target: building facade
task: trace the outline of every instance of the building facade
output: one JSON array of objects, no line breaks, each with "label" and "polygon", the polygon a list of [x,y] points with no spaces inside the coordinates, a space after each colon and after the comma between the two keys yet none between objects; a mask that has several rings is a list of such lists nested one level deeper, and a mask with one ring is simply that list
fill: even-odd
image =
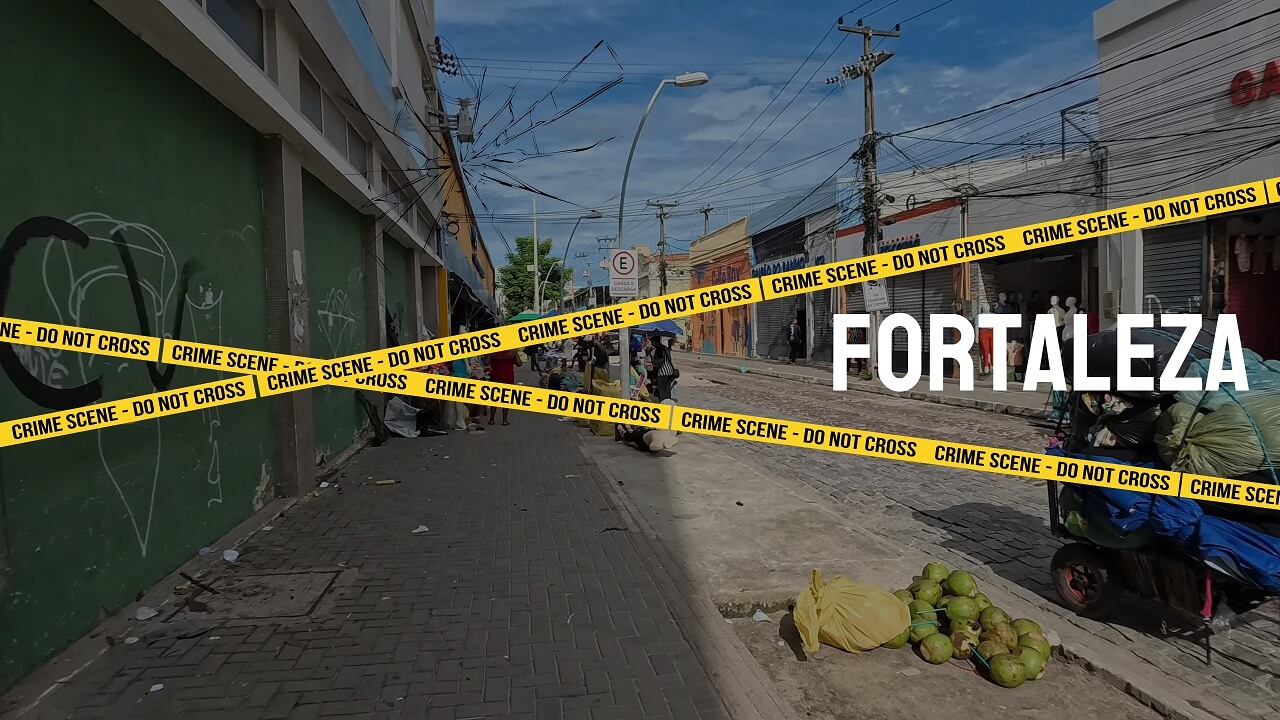
[{"label": "building facade", "polygon": [[[747,218],[742,218],[695,241],[690,247],[690,287],[694,289],[743,280],[751,276],[751,261],[750,242],[746,232]],[[742,357],[751,356],[753,348],[752,305],[743,305],[737,307],[697,314],[690,318],[689,327],[693,351],[698,353]]]},{"label": "building facade", "polygon": [[[429,112],[444,114],[433,69],[434,15],[431,0],[319,0],[303,3],[209,0],[44,0],[0,5],[7,101],[22,112],[0,112],[0,136],[6,138],[6,173],[0,173],[0,224],[5,225],[0,315],[331,359],[448,330],[449,253],[469,254],[492,277],[480,237],[463,250],[441,231],[447,199],[466,192],[441,171],[457,150]],[[310,492],[320,476],[365,438],[366,415],[352,391],[326,388],[15,447],[0,455],[5,511],[0,517],[0,690],[11,685],[115,610],[276,497]],[[0,408],[11,419],[221,379],[222,373],[138,362],[118,363],[46,349],[4,345],[0,350]],[[484,279],[462,278],[484,305]]]},{"label": "building facade", "polygon": [[[1094,30],[1102,73],[1099,79],[1099,118],[1102,141],[1107,150],[1107,202],[1116,206],[1280,176],[1280,152],[1268,128],[1280,121],[1280,53],[1266,15],[1280,9],[1280,0],[1227,4],[1210,0],[1144,0],[1140,2],[1113,2],[1094,13]],[[1100,270],[1108,291],[1105,306],[1127,312],[1235,313],[1245,346],[1267,358],[1280,358],[1280,343],[1271,310],[1280,299],[1280,212],[1273,207],[1119,234],[1101,247]],[[1211,36],[1172,48],[1175,44],[1205,35]]]}]

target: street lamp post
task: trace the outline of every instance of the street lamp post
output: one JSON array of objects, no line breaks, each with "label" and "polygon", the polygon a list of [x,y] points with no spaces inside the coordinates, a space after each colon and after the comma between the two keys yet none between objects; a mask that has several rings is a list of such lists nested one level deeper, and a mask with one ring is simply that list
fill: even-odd
[{"label": "street lamp post", "polygon": [[[551,278],[551,271],[554,270],[557,265],[563,266],[563,261],[559,259],[553,259],[550,267],[547,272],[547,276],[542,279],[538,294],[543,300],[545,303],[545,287]],[[536,311],[538,314],[542,314],[542,308],[537,308]]]},{"label": "street lamp post", "polygon": [[[679,75],[674,78],[662,80],[654,92],[640,120],[630,148],[624,171],[619,199],[617,247],[623,248],[623,229],[626,192],[630,169],[638,141],[646,121],[663,88],[669,84],[681,88],[696,87],[706,84],[710,78],[705,72],[690,72]],[[623,327],[619,334],[619,348],[621,389],[620,398],[629,399],[631,390],[630,373],[629,328]]]}]

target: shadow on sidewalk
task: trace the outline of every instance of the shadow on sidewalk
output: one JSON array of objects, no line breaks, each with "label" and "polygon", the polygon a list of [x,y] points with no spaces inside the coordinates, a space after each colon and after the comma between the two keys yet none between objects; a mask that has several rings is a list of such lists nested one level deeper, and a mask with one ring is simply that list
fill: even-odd
[{"label": "shadow on sidewalk", "polygon": [[[913,518],[944,531],[944,537],[939,543],[942,547],[965,556],[982,559],[981,565],[994,574],[1032,592],[1068,613],[1073,612],[1063,605],[1053,585],[1051,562],[1053,555],[1066,542],[1051,535],[1046,520],[1006,506],[983,503],[962,503],[933,514],[914,511]],[[1097,621],[1104,624],[1127,629],[1152,637],[1177,638],[1201,643],[1202,629],[1199,619],[1179,614],[1162,605],[1129,595],[1121,595]]]}]

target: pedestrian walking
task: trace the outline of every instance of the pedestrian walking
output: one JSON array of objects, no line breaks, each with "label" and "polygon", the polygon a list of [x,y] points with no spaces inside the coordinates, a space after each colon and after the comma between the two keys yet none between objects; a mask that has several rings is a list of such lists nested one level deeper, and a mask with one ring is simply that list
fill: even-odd
[{"label": "pedestrian walking", "polygon": [[[847,338],[849,345],[860,345],[867,343],[867,332],[866,328],[856,327],[849,329]],[[856,369],[859,375],[866,371],[868,360],[865,358],[857,358],[849,360],[854,366],[849,369]]]},{"label": "pedestrian walking", "polygon": [[[508,349],[489,355],[487,359],[490,367],[490,381],[507,384],[515,384],[515,368],[524,364],[515,350]],[[498,409],[498,406],[490,406],[488,425],[494,425]],[[503,407],[502,412],[503,420],[502,425],[506,426],[510,425],[509,420],[510,409]]]},{"label": "pedestrian walking", "polygon": [[803,341],[803,335],[797,319],[793,319],[788,329],[788,341],[790,348],[789,362],[794,365],[797,359],[802,355]]},{"label": "pedestrian walking", "polygon": [[661,402],[672,398],[672,387],[679,375],[679,371],[674,365],[670,348],[659,336],[653,336],[651,340],[652,346],[653,386],[656,399]]}]

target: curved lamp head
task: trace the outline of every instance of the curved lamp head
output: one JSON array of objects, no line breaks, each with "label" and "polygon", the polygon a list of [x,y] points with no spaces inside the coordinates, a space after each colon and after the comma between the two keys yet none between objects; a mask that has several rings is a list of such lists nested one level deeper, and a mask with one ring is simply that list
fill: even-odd
[{"label": "curved lamp head", "polygon": [[704,72],[690,72],[676,76],[672,82],[678,87],[696,87],[706,84],[709,80],[709,76]]}]

